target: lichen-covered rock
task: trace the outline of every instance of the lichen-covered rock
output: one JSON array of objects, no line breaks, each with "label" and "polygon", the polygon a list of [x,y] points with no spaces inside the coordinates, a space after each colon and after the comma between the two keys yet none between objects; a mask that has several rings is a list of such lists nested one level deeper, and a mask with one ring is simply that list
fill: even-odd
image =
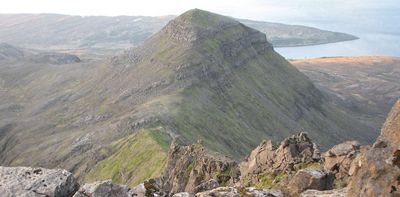
[{"label": "lichen-covered rock", "polygon": [[381,133],[374,145],[375,146],[382,146],[380,147],[387,146],[392,146],[396,148],[400,145],[400,100],[398,100],[393,107],[386,120],[382,128]]},{"label": "lichen-covered rock", "polygon": [[291,179],[288,185],[284,188],[285,190],[284,192],[289,196],[299,196],[300,193],[309,189],[322,190],[332,189],[333,183],[334,178],[332,174],[324,172],[325,171],[310,169],[302,169],[304,170],[299,170]]},{"label": "lichen-covered rock", "polygon": [[194,188],[194,191],[195,193],[199,192],[213,189],[219,187],[219,185],[218,181],[214,179],[209,179],[211,180],[202,183]]},{"label": "lichen-covered rock", "polygon": [[161,189],[170,195],[181,192],[188,192],[192,193],[201,189],[201,185],[210,180],[213,179],[217,181],[218,185],[223,185],[235,178],[237,165],[235,161],[223,156],[207,152],[205,148],[199,143],[188,145],[180,145],[177,139],[174,139],[172,143],[169,151],[167,164],[164,172],[161,178],[162,185]]},{"label": "lichen-covered rock", "polygon": [[351,166],[352,176],[348,186],[349,190],[347,196],[352,197],[357,197],[361,196],[365,197],[384,196],[400,196],[400,138],[400,101],[397,102],[391,111],[382,129],[381,134],[371,149],[360,154],[354,161]]},{"label": "lichen-covered rock", "polygon": [[5,197],[37,197],[41,196],[56,197],[70,197],[78,190],[79,186],[76,180],[72,174],[66,170],[56,169],[35,168],[27,167],[0,167],[0,196]]},{"label": "lichen-covered rock", "polygon": [[315,190],[306,190],[305,192],[301,193],[300,197],[345,197],[347,193],[347,188],[340,188],[342,189],[327,190],[323,191]]},{"label": "lichen-covered rock", "polygon": [[366,196],[364,197],[383,196],[391,196],[400,195],[399,190],[400,189],[398,180],[400,176],[400,170],[399,165],[400,157],[399,150],[393,150],[389,148],[372,148],[365,153],[360,155],[353,163],[354,167],[354,172],[348,186],[349,188],[348,196],[351,197]]},{"label": "lichen-covered rock", "polygon": [[323,155],[324,161],[324,169],[327,171],[332,171],[335,175],[335,183],[336,187],[341,188],[346,186],[348,182],[350,166],[353,161],[360,152],[361,144],[357,141],[348,141],[337,145],[333,147],[329,150]]},{"label": "lichen-covered rock", "polygon": [[245,160],[240,163],[241,182],[245,184],[252,183],[256,183],[259,181],[259,177],[267,172],[290,172],[299,170],[303,166],[315,162],[319,162],[321,158],[319,150],[316,144],[311,141],[307,134],[302,132],[285,139],[281,143],[277,148],[273,145],[272,141],[264,141],[255,149],[251,153]]},{"label": "lichen-covered rock", "polygon": [[181,193],[177,193],[172,196],[173,197],[195,197],[195,195],[191,193],[187,192],[179,192]]},{"label": "lichen-covered rock", "polygon": [[248,196],[255,197],[283,197],[283,193],[281,191],[277,190],[261,189],[249,188],[245,188],[225,187],[220,187],[215,189],[199,193],[196,194],[196,197],[244,197]]},{"label": "lichen-covered rock", "polygon": [[86,184],[82,186],[79,190],[73,197],[129,197],[133,196],[132,190],[128,187],[125,185],[121,185],[113,183],[110,179],[105,181],[101,181],[93,183]]}]

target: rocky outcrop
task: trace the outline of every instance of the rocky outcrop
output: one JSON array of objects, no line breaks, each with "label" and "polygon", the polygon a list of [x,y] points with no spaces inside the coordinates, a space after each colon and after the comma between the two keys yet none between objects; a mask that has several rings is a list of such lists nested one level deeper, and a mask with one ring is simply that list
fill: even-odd
[{"label": "rocky outcrop", "polygon": [[348,141],[337,145],[333,147],[325,153],[323,154],[324,164],[324,169],[327,171],[332,171],[335,175],[335,183],[336,187],[341,188],[346,186],[348,182],[350,176],[349,172],[351,164],[356,157],[360,152],[361,144],[357,141]]},{"label": "rocky outcrop", "polygon": [[171,195],[177,193],[186,191],[187,192],[193,193],[208,189],[221,185],[225,185],[237,177],[237,165],[235,161],[225,157],[207,152],[203,146],[199,143],[188,145],[180,145],[178,139],[174,139],[171,145],[169,152],[167,164],[164,172],[161,178],[162,186],[162,190],[165,191]]},{"label": "rocky outcrop", "polygon": [[400,100],[398,100],[395,105],[394,105],[385,122],[382,128],[381,133],[374,145],[376,147],[380,147],[391,146],[397,148],[400,144]]},{"label": "rocky outcrop", "polygon": [[371,149],[359,155],[353,163],[351,167],[352,169],[352,177],[348,187],[349,189],[347,196],[351,197],[366,196],[364,197],[383,196],[400,196],[400,149],[400,101],[397,102],[391,111],[382,129],[381,134]]},{"label": "rocky outcrop", "polygon": [[334,178],[333,174],[327,173],[323,171],[319,170],[309,169],[302,169],[304,170],[299,170],[291,179],[288,185],[284,188],[284,192],[285,192],[287,196],[299,196],[300,193],[309,189],[319,190],[323,190],[332,189],[333,182]]},{"label": "rocky outcrop", "polygon": [[249,188],[245,188],[225,187],[220,187],[209,191],[198,193],[195,195],[198,197],[243,197],[241,196],[248,197],[277,197],[283,197],[283,193],[278,190],[261,189]]},{"label": "rocky outcrop", "polygon": [[319,162],[321,158],[319,150],[315,143],[313,143],[306,133],[302,132],[285,139],[281,143],[277,148],[273,145],[272,141],[264,141],[255,149],[251,153],[245,160],[240,163],[241,181],[244,185],[259,182],[260,177],[267,172],[283,172],[290,173],[298,170],[302,168],[302,166],[316,162]]},{"label": "rocky outcrop", "polygon": [[12,197],[16,196],[21,197],[37,197],[41,196],[56,197],[70,197],[78,190],[79,186],[76,180],[72,174],[66,170],[56,169],[33,168],[29,167],[0,167],[0,195],[3,197]]},{"label": "rocky outcrop", "polygon": [[300,197],[345,197],[347,192],[347,188],[341,188],[343,189],[338,189],[322,191],[316,190],[308,190],[302,193],[301,193]]},{"label": "rocky outcrop", "polygon": [[83,185],[79,190],[73,197],[126,197],[137,196],[139,195],[133,193],[131,189],[124,185],[119,185],[114,183],[110,180],[106,180],[106,181],[97,182]]}]

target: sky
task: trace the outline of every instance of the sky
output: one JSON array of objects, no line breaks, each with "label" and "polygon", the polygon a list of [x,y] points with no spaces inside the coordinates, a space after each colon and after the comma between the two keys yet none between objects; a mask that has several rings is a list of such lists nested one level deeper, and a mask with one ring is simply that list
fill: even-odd
[{"label": "sky", "polygon": [[0,13],[52,13],[87,16],[92,15],[103,15],[107,16],[128,15],[144,15],[149,16],[178,15],[189,9],[196,8],[202,9],[238,18],[242,18],[294,24],[300,24],[316,26],[319,24],[324,28],[336,29],[336,23],[340,23],[342,28],[347,25],[349,29],[356,24],[358,29],[366,28],[370,26],[379,29],[386,29],[391,28],[390,33],[394,31],[400,31],[400,28],[397,28],[400,20],[400,5],[399,0],[3,0],[0,9]]}]

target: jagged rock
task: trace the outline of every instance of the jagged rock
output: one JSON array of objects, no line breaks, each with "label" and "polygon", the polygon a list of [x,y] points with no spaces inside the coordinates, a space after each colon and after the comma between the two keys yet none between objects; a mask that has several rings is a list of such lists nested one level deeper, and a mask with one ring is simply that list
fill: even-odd
[{"label": "jagged rock", "polygon": [[198,193],[197,192],[196,197],[240,197],[244,196],[261,197],[283,197],[283,193],[281,191],[277,190],[273,190],[265,189],[261,190],[253,188],[245,188],[225,187],[220,187],[209,191]]},{"label": "jagged rock", "polygon": [[381,133],[374,145],[374,147],[381,146],[381,147],[386,146],[392,146],[396,148],[400,145],[400,100],[398,100],[393,107],[386,120],[382,128]]},{"label": "jagged rock", "polygon": [[400,151],[399,147],[400,143],[400,101],[398,101],[392,109],[382,129],[381,134],[371,149],[362,153],[356,158],[351,167],[353,172],[351,179],[348,186],[349,190],[347,196],[351,197],[366,196],[364,197],[383,196],[400,196]]},{"label": "jagged rock", "polygon": [[130,188],[125,185],[121,185],[113,183],[110,179],[105,181],[101,181],[93,183],[86,184],[82,186],[79,190],[73,197],[129,197],[133,196],[133,194]]},{"label": "jagged rock", "polygon": [[360,152],[361,144],[357,141],[348,141],[337,145],[333,147],[329,150],[323,155],[324,161],[324,169],[327,171],[331,171],[335,173],[335,183],[336,187],[341,188],[346,186],[348,182],[349,174],[350,167],[352,162]]},{"label": "jagged rock", "polygon": [[172,196],[173,197],[195,197],[195,195],[191,193],[185,192],[180,192],[182,193],[177,193]]},{"label": "jagged rock", "polygon": [[342,189],[327,190],[323,191],[315,190],[307,190],[299,195],[302,197],[345,197],[347,192],[347,188],[340,188]]},{"label": "jagged rock", "polygon": [[298,171],[295,176],[291,179],[289,183],[285,189],[285,193],[289,196],[297,196],[304,191],[309,189],[322,190],[332,189],[333,183],[334,178],[332,174],[324,172],[325,171],[310,169],[304,169]]},{"label": "jagged rock", "polygon": [[264,141],[255,149],[251,153],[245,160],[240,163],[241,180],[248,181],[254,183],[259,181],[259,177],[266,172],[289,172],[298,170],[303,165],[320,161],[320,153],[318,147],[308,138],[307,134],[302,132],[302,133],[297,134],[283,140],[278,148],[275,148],[271,141]]},{"label": "jagged rock", "polygon": [[217,180],[213,179],[212,179],[208,181],[207,181],[203,183],[202,183],[194,188],[194,191],[195,193],[199,192],[213,189],[219,187],[219,184]]},{"label": "jagged rock", "polygon": [[201,144],[194,144],[186,146],[179,144],[177,139],[174,139],[169,150],[168,159],[166,167],[161,179],[162,181],[162,190],[167,191],[169,195],[184,191],[193,193],[197,190],[199,190],[206,186],[209,187],[206,182],[213,179],[217,181],[220,186],[225,184],[236,176],[235,172],[237,167],[237,163],[228,158],[207,152]]},{"label": "jagged rock", "polygon": [[33,168],[29,167],[0,167],[0,195],[3,197],[12,197],[16,196],[21,197],[35,197],[39,196],[60,197],[70,197],[78,190],[79,186],[76,180],[72,174],[66,170],[56,169]]},{"label": "jagged rock", "polygon": [[146,189],[143,183],[140,184],[132,188],[131,190],[134,195],[134,196],[138,197],[142,197],[146,196]]},{"label": "jagged rock", "polygon": [[157,196],[159,197],[168,195],[161,189],[162,182],[161,184],[160,179],[149,179],[143,183],[143,185],[145,189],[145,195],[148,196],[152,197],[153,196]]}]

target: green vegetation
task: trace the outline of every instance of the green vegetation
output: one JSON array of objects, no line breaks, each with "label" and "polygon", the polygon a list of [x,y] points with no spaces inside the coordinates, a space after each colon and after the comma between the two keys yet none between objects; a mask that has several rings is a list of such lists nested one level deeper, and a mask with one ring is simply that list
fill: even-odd
[{"label": "green vegetation", "polygon": [[311,169],[318,170],[322,169],[322,167],[321,163],[315,162],[311,163],[301,163],[301,164],[299,168],[302,169]]},{"label": "green vegetation", "polygon": [[283,172],[281,172],[277,174],[271,173],[267,173],[259,177],[259,182],[254,186],[258,189],[269,189],[273,188],[279,184],[283,179],[287,177],[287,174]]},{"label": "green vegetation", "polygon": [[165,145],[170,143],[166,135],[155,129],[143,129],[137,133],[117,141],[111,145],[112,153],[107,159],[100,161],[86,177],[86,181],[93,181],[111,179],[116,182],[134,186],[149,178],[160,176],[165,164],[167,155]]}]

